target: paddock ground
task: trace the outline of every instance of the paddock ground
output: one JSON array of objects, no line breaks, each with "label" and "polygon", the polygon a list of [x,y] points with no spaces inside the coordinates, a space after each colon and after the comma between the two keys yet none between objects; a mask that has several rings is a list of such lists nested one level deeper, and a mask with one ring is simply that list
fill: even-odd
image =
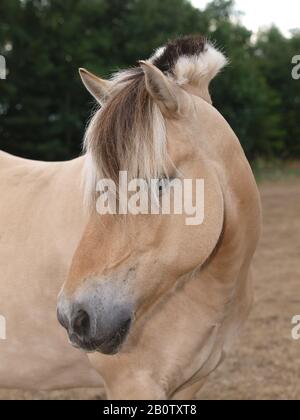
[{"label": "paddock ground", "polygon": [[[300,341],[293,341],[291,337],[291,320],[293,316],[300,313],[300,179],[290,179],[285,181],[267,182],[262,183],[260,187],[262,197],[264,214],[264,230],[259,249],[255,258],[255,287],[256,301],[252,314],[242,335],[236,343],[224,364],[212,376],[205,387],[198,395],[199,399],[238,399],[242,400],[255,399],[300,399]],[[32,393],[28,392],[0,390],[0,399],[79,399],[100,398],[96,390],[59,391],[48,393],[44,392]]]}]

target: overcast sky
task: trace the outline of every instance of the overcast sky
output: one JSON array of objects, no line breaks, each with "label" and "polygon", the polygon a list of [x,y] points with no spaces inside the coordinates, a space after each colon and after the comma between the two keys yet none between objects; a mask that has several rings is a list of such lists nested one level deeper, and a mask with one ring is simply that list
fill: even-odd
[{"label": "overcast sky", "polygon": [[[261,27],[267,26],[273,23],[280,27],[283,32],[287,35],[289,34],[289,29],[300,28],[300,0],[236,0],[236,9],[246,13],[242,18],[243,23],[251,30],[256,31]],[[209,2],[206,0],[192,0],[193,5],[202,8]]]}]

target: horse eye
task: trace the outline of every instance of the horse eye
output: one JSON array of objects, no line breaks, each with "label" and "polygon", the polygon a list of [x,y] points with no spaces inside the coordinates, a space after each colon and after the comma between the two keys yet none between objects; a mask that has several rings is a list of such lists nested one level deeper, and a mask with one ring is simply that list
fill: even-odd
[{"label": "horse eye", "polygon": [[163,177],[165,178],[161,178],[158,182],[158,189],[160,193],[164,191],[167,186],[168,186],[171,179],[169,178]]}]

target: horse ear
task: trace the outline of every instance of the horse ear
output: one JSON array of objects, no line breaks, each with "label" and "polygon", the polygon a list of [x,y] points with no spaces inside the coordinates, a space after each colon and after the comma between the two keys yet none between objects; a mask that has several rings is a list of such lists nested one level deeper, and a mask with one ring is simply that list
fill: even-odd
[{"label": "horse ear", "polygon": [[113,86],[112,82],[104,80],[91,73],[85,69],[79,68],[79,73],[83,83],[86,88],[97,101],[102,105],[106,102],[107,98],[109,97]]},{"label": "horse ear", "polygon": [[149,62],[143,61],[138,61],[144,71],[146,87],[149,93],[157,104],[161,107],[162,112],[166,111],[168,114],[177,112],[179,108],[179,100],[178,96],[179,92],[179,89],[174,82],[169,79],[154,65]]}]

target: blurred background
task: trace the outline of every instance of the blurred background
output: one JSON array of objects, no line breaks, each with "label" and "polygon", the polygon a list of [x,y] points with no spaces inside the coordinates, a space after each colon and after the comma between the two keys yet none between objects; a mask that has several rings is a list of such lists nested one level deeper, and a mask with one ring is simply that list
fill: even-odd
[{"label": "blurred background", "polygon": [[[300,54],[300,0],[217,0],[209,2],[201,0],[0,0],[0,54],[5,57],[7,65],[7,79],[0,81],[0,149],[14,154],[33,159],[58,160],[73,158],[80,153],[83,133],[94,103],[83,87],[78,74],[78,67],[85,67],[105,78],[118,69],[135,65],[137,60],[149,57],[155,49],[171,38],[187,34],[205,34],[223,50],[230,59],[230,64],[212,84],[212,96],[215,105],[226,118],[238,135],[258,179],[263,203],[264,221],[264,232],[254,263],[255,305],[246,328],[225,362],[198,396],[203,399],[300,399],[300,343],[291,338],[291,318],[300,313],[300,177],[300,80],[292,79],[292,57]],[[62,391],[49,393],[0,390],[0,399],[100,398],[96,390]]]}]

